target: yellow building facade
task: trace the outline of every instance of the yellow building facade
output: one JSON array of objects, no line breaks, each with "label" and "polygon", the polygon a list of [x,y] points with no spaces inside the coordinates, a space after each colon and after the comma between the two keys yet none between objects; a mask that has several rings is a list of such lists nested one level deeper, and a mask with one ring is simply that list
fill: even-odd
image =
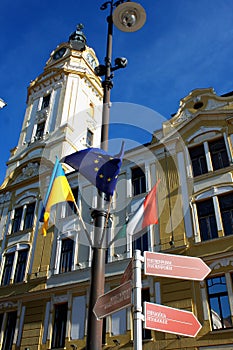
[{"label": "yellow building facade", "polygon": [[[118,182],[111,206],[111,224],[107,232],[105,288],[106,292],[120,285],[123,273],[131,260],[135,250],[147,251],[201,258],[211,269],[210,274],[202,281],[180,279],[145,275],[142,269],[142,300],[192,312],[203,326],[195,337],[190,337],[142,328],[143,350],[155,349],[228,350],[233,348],[233,184],[232,174],[233,168],[233,92],[219,97],[212,88],[196,89],[181,100],[178,111],[155,131],[150,143],[126,151]],[[81,27],[77,27],[68,42],[60,44],[51,54],[42,73],[29,86],[26,112],[18,144],[11,152],[5,179],[0,189],[0,230],[1,258],[0,287],[0,350],[12,350],[85,349],[92,251],[75,209],[71,203],[62,203],[53,208],[47,237],[41,235],[40,213],[56,156],[60,159],[73,152],[92,146],[99,147],[100,136],[102,91],[100,79],[94,73],[95,66],[99,64],[94,51],[86,45],[86,40]],[[134,349],[132,307],[119,310],[104,319],[103,349]],[[149,226],[141,236],[117,236],[127,220],[131,219],[147,194],[158,181],[157,194],[158,224]],[[96,205],[96,188],[72,169],[65,165],[67,176],[91,238],[94,230],[91,214]]]}]

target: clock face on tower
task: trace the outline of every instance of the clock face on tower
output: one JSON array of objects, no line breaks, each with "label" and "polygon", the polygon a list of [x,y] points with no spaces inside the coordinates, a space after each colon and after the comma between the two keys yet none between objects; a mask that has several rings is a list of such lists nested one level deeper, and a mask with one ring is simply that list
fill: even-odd
[{"label": "clock face on tower", "polygon": [[86,54],[86,59],[89,64],[90,64],[93,69],[97,66],[96,60],[93,55],[89,52]]},{"label": "clock face on tower", "polygon": [[54,60],[57,60],[63,57],[66,51],[66,49],[67,48],[63,47],[61,48],[56,51],[55,52],[52,57]]}]

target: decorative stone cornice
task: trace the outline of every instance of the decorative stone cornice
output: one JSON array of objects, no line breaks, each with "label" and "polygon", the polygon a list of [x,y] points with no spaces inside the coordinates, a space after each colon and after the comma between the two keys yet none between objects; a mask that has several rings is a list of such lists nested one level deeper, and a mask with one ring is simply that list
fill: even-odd
[{"label": "decorative stone cornice", "polygon": [[225,110],[228,106],[232,104],[232,97],[220,96],[216,95],[215,91],[211,88],[205,89],[198,89],[194,90],[187,96],[180,100],[180,106],[177,113],[172,117],[171,122],[173,126],[177,126],[177,125],[187,121],[195,116],[200,113],[205,112],[216,110]]},{"label": "decorative stone cornice", "polygon": [[220,268],[229,266],[233,266],[233,257],[227,257],[229,258],[225,258],[219,259],[211,263],[209,266],[211,270],[216,270]]},{"label": "decorative stone cornice", "polygon": [[35,163],[30,162],[23,168],[21,174],[17,177],[13,183],[18,183],[27,179],[38,175],[39,173],[39,165],[36,161]]},{"label": "decorative stone cornice", "polygon": [[19,305],[17,303],[9,302],[2,302],[4,303],[0,303],[0,310],[6,309],[10,309],[15,308]]},{"label": "decorative stone cornice", "polygon": [[9,192],[7,192],[3,194],[0,194],[0,204],[3,204],[5,202],[10,201],[12,194]]},{"label": "decorative stone cornice", "polygon": [[53,71],[43,76],[38,78],[31,83],[29,89],[30,93],[33,94],[33,99],[38,98],[36,97],[41,96],[41,91],[44,90],[47,92],[48,87],[57,89],[61,85],[65,78],[65,76],[64,72],[59,71]]},{"label": "decorative stone cornice", "polygon": [[68,296],[66,295],[62,295],[58,296],[54,296],[53,298],[53,302],[56,304],[57,303],[63,303],[68,301]]}]

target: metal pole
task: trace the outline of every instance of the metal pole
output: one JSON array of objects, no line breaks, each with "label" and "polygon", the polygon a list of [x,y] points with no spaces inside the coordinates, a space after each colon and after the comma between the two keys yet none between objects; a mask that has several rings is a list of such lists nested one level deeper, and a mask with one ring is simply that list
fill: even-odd
[{"label": "metal pole", "polygon": [[107,45],[105,61],[106,72],[105,75],[105,79],[102,84],[103,88],[103,109],[102,116],[101,139],[101,148],[107,151],[108,147],[109,122],[110,118],[110,109],[111,105],[110,96],[111,90],[113,86],[112,79],[111,67],[112,53],[112,49],[113,27],[112,15],[113,7],[113,1],[111,4],[111,10],[110,14],[107,19],[108,23]]},{"label": "metal pole", "polygon": [[[102,336],[103,320],[97,320],[95,315],[93,312],[93,308],[99,296],[104,295],[105,269],[105,259],[104,234],[108,215],[104,205],[105,204],[104,193],[99,193],[97,200],[97,208],[93,211],[92,216],[94,220],[94,241],[91,271],[90,292],[90,297],[88,314],[87,337],[87,350],[102,350]],[[120,63],[116,63],[115,67],[111,67],[112,53],[113,25],[113,7],[120,7],[125,1],[128,5],[129,0],[119,0],[114,2],[114,0],[108,0],[101,6],[101,10],[105,10],[110,4],[110,14],[107,18],[108,25],[106,57],[105,58],[105,66],[99,66],[100,70],[98,75],[103,75],[106,77],[102,83],[103,89],[103,107],[102,114],[101,137],[101,148],[107,152],[108,146],[108,137],[109,129],[110,109],[111,105],[110,98],[110,93],[113,86],[112,80],[113,76],[112,71],[125,67],[128,60],[120,58]],[[135,31],[139,29],[144,23],[146,16],[143,8],[134,2],[133,11],[141,15],[137,16],[135,13],[133,16],[133,23],[127,14],[125,17],[126,26],[121,23],[115,19],[114,23],[120,30],[127,31]],[[139,301],[139,296],[137,293],[138,306],[141,301],[141,293]],[[134,21],[140,18],[136,25]],[[133,30],[132,23],[136,27]],[[102,69],[104,69],[104,73],[102,74]]]},{"label": "metal pole", "polygon": [[136,350],[142,350],[142,322],[143,318],[142,311],[142,307],[141,292],[142,288],[141,273],[143,257],[141,255],[141,251],[139,250],[135,250],[134,252],[133,269],[134,277],[133,282],[134,280],[133,291],[133,338],[134,342],[133,349]]},{"label": "metal pole", "polygon": [[[97,210],[93,211],[92,216],[94,220],[94,245],[92,248],[91,280],[90,285],[90,296],[88,314],[87,337],[86,350],[102,350],[102,342],[103,320],[98,320],[93,312],[93,309],[98,297],[104,294],[105,272],[105,248],[103,245],[104,239],[101,239],[104,232],[105,221],[107,214],[104,208],[104,193],[99,193],[97,200]],[[113,85],[111,79],[112,79],[111,70],[112,48],[112,40],[113,26],[112,17],[113,1],[111,1],[111,10],[110,15],[107,20],[108,20],[107,48],[106,52],[105,63],[106,70],[105,75],[105,79],[102,84],[103,88],[103,106],[102,115],[101,138],[101,148],[106,151],[108,147],[109,117],[110,119],[110,92]]]},{"label": "metal pole", "polygon": [[[104,294],[104,287],[105,265],[105,249],[100,247],[93,247],[92,250],[93,253],[92,258],[91,273],[90,296],[88,314],[87,339],[87,345],[86,350],[98,350],[102,349],[102,338],[103,320],[98,320],[93,312],[93,309],[97,300],[100,295]],[[104,224],[102,221],[102,217],[95,217],[95,225],[99,224],[102,228]],[[96,228],[94,234],[96,234]]]}]

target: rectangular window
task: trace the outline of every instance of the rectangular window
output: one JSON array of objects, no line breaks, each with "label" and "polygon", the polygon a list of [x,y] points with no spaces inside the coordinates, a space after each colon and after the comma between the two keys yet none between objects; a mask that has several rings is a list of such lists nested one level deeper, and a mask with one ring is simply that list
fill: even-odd
[{"label": "rectangular window", "polygon": [[206,280],[208,295],[211,320],[213,330],[218,329],[223,329],[232,327],[232,323],[230,309],[228,294],[227,289],[225,276],[220,276],[218,277],[210,278]]},{"label": "rectangular window", "polygon": [[123,309],[119,311],[118,311],[113,314],[112,315],[112,320],[111,324],[112,328],[111,333],[112,336],[118,335],[126,333],[127,327],[127,321],[126,323],[127,317],[127,309]]},{"label": "rectangular window", "polygon": [[16,311],[12,312],[7,313],[6,328],[5,326],[4,335],[2,346],[1,350],[11,350],[12,348],[14,336],[16,323],[17,317],[17,312]]},{"label": "rectangular window", "polygon": [[[80,339],[84,338],[85,334],[85,329],[86,309],[86,297],[87,296],[83,295],[82,296],[78,296],[73,298],[72,307],[72,312],[71,310],[72,315],[71,320],[71,334],[70,332],[71,339]],[[78,309],[78,314],[77,312]]]},{"label": "rectangular window", "polygon": [[[230,165],[226,146],[224,137],[206,142],[206,145],[208,148],[212,164],[213,170],[217,170],[226,167]],[[203,144],[196,146],[189,149],[190,156],[192,164],[193,171],[193,175],[196,176],[204,174],[208,172],[208,169],[206,157],[206,151]]]},{"label": "rectangular window", "polygon": [[23,206],[15,209],[14,216],[12,220],[12,223],[11,234],[18,232],[21,228],[22,227],[21,224],[22,220],[24,220],[23,225],[23,230],[29,229],[33,227],[34,214],[35,208],[35,202],[28,204],[25,211],[23,210]]},{"label": "rectangular window", "polygon": [[66,329],[67,317],[68,303],[63,303],[65,304],[59,304],[55,305],[55,311],[53,328],[52,341],[52,346],[51,344],[52,349],[57,348],[63,348],[65,344]]},{"label": "rectangular window", "polygon": [[225,142],[223,136],[222,138],[209,142],[209,149],[211,156],[213,170],[217,170],[228,166],[230,165],[226,147]]},{"label": "rectangular window", "polygon": [[5,263],[3,272],[2,281],[2,285],[8,285],[10,284],[10,280],[13,266],[14,258],[15,253],[14,252],[12,253],[6,254],[5,259]]},{"label": "rectangular window", "polygon": [[139,194],[147,192],[146,191],[146,181],[145,174],[141,167],[134,167],[136,168],[132,168],[132,180],[133,192],[133,196],[135,196]]},{"label": "rectangular window", "polygon": [[62,240],[61,254],[60,263],[60,271],[58,272],[62,273],[67,272],[72,270],[73,256],[73,252],[74,242],[73,240],[68,238],[69,239],[66,239]]},{"label": "rectangular window", "polygon": [[32,228],[33,224],[34,214],[35,207],[35,203],[30,203],[32,204],[27,205],[26,213],[24,223],[24,229],[27,229]]},{"label": "rectangular window", "polygon": [[199,225],[200,233],[202,241],[210,240],[211,239],[216,238],[218,237],[218,233],[216,220],[213,202],[212,198],[204,201],[198,202],[196,203],[198,216]]},{"label": "rectangular window", "polygon": [[45,121],[42,122],[37,124],[37,127],[35,136],[35,140],[39,140],[43,138],[45,126]]},{"label": "rectangular window", "polygon": [[107,343],[106,337],[107,327],[106,318],[103,318],[103,322],[102,333],[102,345],[106,345]]},{"label": "rectangular window", "polygon": [[3,318],[4,314],[2,313],[0,313],[0,331],[2,328]]},{"label": "rectangular window", "polygon": [[93,145],[93,139],[94,135],[92,131],[88,129],[87,130],[86,142],[87,146],[92,147]]},{"label": "rectangular window", "polygon": [[[144,302],[150,302],[150,293],[149,288],[143,288],[142,291],[142,305],[143,303]],[[152,338],[151,331],[152,330],[146,329],[143,328],[142,331],[142,338],[143,340],[150,339]]]},{"label": "rectangular window", "polygon": [[49,94],[45,96],[44,96],[42,101],[41,110],[47,108],[49,106],[50,100],[51,95]]},{"label": "rectangular window", "polygon": [[12,229],[11,233],[14,233],[19,231],[20,230],[21,218],[22,220],[23,207],[18,207],[20,208],[16,208],[15,211],[13,220],[12,225]]},{"label": "rectangular window", "polygon": [[204,145],[198,145],[200,146],[193,147],[189,149],[190,156],[192,164],[193,171],[193,175],[196,176],[203,174],[208,172],[206,158],[205,154]]},{"label": "rectangular window", "polygon": [[[27,263],[28,253],[28,249],[18,249],[20,250],[9,253],[5,255],[5,262],[3,272],[1,285],[9,285],[10,283],[11,277],[14,283],[16,283],[22,282],[24,280]],[[13,265],[14,267],[15,265],[14,270],[13,269]]]},{"label": "rectangular window", "polygon": [[149,250],[148,237],[148,232],[146,232],[146,233],[140,236],[140,237],[133,241],[133,250],[141,250],[141,252],[147,251]]},{"label": "rectangular window", "polygon": [[88,111],[90,116],[93,118],[94,118],[94,104],[91,102],[90,101],[89,107],[89,111]]},{"label": "rectangular window", "polygon": [[233,234],[233,193],[228,193],[230,194],[220,196],[218,197],[219,201],[220,210],[221,214],[223,227],[224,233],[225,236]]},{"label": "rectangular window", "polygon": [[[74,202],[66,202],[66,204],[65,217],[72,216],[72,215],[77,214],[77,210],[75,205]],[[76,202],[77,204],[78,198],[78,187],[74,188],[72,188],[72,192]]]},{"label": "rectangular window", "polygon": [[16,268],[14,278],[14,283],[18,283],[23,281],[25,276],[26,265],[27,261],[28,251],[26,248],[26,250],[22,250],[18,251],[18,256]]}]

